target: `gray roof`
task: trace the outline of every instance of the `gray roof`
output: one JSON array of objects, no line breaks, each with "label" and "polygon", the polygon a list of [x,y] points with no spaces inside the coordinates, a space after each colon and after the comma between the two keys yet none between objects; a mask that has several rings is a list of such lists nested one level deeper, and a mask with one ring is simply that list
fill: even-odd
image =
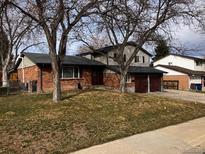
[{"label": "gray roof", "polygon": [[[64,59],[62,63],[65,65],[81,65],[98,66],[102,66],[105,64],[92,60],[90,60],[86,58],[78,56],[70,56],[66,55],[64,58]],[[51,60],[49,55],[48,54],[36,53],[22,53],[22,55],[28,57],[30,60],[36,64],[51,64]]]},{"label": "gray roof", "polygon": [[184,55],[172,53],[171,53],[166,56],[156,60],[154,60],[154,62],[158,61],[170,55],[177,56],[184,58],[185,58],[197,61],[205,61],[205,59],[203,58],[196,57],[192,56]]},{"label": "gray roof", "polygon": [[196,71],[192,70],[177,66],[171,65],[157,65],[156,68],[158,66],[173,70],[184,73],[190,75],[205,75],[205,71]]},{"label": "gray roof", "polygon": [[203,58],[196,57],[188,55],[177,54],[171,53],[168,55],[172,55],[181,57],[195,60],[204,61],[205,61],[205,59]]},{"label": "gray roof", "polygon": [[[155,67],[150,67],[134,66],[130,66],[128,70],[128,73],[133,74],[161,74],[166,73],[166,72],[153,68]],[[119,66],[115,65],[110,65],[112,66],[107,66],[107,68],[115,72],[120,73],[120,71]]]},{"label": "gray roof", "polygon": [[[98,49],[94,51],[86,52],[78,54],[79,55],[84,55],[93,54],[97,54],[101,53],[105,54],[117,48],[117,45],[113,45],[115,46],[108,46]],[[145,53],[150,56],[154,56],[153,55],[143,48],[141,48],[141,52],[142,51]],[[135,46],[136,46],[136,43],[131,41],[126,43],[128,44],[126,45]]]}]

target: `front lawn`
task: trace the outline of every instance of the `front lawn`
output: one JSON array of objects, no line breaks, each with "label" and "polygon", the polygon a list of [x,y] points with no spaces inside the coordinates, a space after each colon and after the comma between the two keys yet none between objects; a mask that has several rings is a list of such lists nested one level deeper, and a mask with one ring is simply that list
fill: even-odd
[{"label": "front lawn", "polygon": [[53,104],[51,101],[51,95],[47,94],[35,95],[22,94],[17,96],[0,97],[0,153],[65,153],[77,150],[94,145],[104,143],[112,140],[155,129],[182,122],[200,117],[205,116],[205,104],[196,104],[184,101],[165,98],[144,94],[121,94],[108,91],[84,91],[82,92],[71,92],[64,94],[64,100],[58,104]]}]

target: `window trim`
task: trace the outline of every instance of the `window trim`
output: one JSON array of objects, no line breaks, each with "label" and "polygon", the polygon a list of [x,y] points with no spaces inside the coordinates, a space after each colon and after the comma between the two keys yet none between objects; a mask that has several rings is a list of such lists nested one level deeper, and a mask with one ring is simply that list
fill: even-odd
[{"label": "window trim", "polygon": [[136,55],[135,58],[135,63],[139,63],[140,61],[140,57]]},{"label": "window trim", "polygon": [[203,62],[199,60],[197,60],[195,62],[197,67],[198,66],[202,66],[203,64]]},{"label": "window trim", "polygon": [[142,63],[145,63],[145,56],[142,56]]},{"label": "window trim", "polygon": [[127,60],[126,54],[124,54],[123,59],[125,63]]},{"label": "window trim", "polygon": [[117,54],[115,52],[113,55],[114,60],[115,59],[117,58]]},{"label": "window trim", "polygon": [[131,83],[132,81],[132,76],[129,74],[127,74],[126,77],[125,81],[127,82],[125,83]]},{"label": "window trim", "polygon": [[[61,75],[61,79],[80,79],[80,71],[79,67],[73,66],[63,66],[62,69]],[[73,72],[72,76],[73,74],[73,77],[64,77],[64,73],[63,72],[64,68],[72,68]],[[74,72],[75,70],[73,69],[77,68],[78,70],[78,77],[75,77],[75,73]]]}]

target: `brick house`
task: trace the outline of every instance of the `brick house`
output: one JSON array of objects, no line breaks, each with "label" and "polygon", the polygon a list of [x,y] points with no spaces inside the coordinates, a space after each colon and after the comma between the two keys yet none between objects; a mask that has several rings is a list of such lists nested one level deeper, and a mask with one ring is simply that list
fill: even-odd
[{"label": "brick house", "polygon": [[[119,68],[113,61],[109,60],[106,62],[102,60],[105,58],[100,55],[96,55],[92,53],[86,53],[76,56],[65,56],[63,63],[62,61],[61,82],[62,90],[68,90],[80,88],[89,88],[93,86],[99,85],[117,89],[119,88],[120,84]],[[18,78],[21,82],[25,84],[29,91],[41,91],[45,92],[52,91],[53,87],[52,71],[51,67],[50,58],[48,54],[33,53],[22,53],[19,57],[17,61]],[[128,70],[128,74],[126,84],[126,88],[127,92],[145,92],[162,91],[162,81],[163,71],[161,71],[149,66],[151,55],[146,51],[140,51],[136,57],[133,63]],[[107,48],[100,49],[103,53],[106,49],[107,54],[113,54],[113,48]],[[132,49],[132,46],[128,46],[126,54],[126,56],[129,56],[129,50]]]},{"label": "brick house", "polygon": [[[18,59],[17,64],[18,80],[25,84],[28,89],[28,91],[36,91],[40,92],[41,91],[45,92],[52,91],[53,87],[53,83],[52,70],[50,60],[50,58],[48,54],[33,53],[22,53],[20,57]],[[83,88],[87,88],[91,86],[92,86],[92,76],[93,70],[97,69],[97,68],[101,69],[105,66],[101,63],[94,61],[92,61],[82,57],[72,56],[65,56],[62,69],[61,82],[62,90],[69,90],[79,88],[80,85]]]},{"label": "brick house", "polygon": [[[143,49],[137,53],[128,70],[127,80],[126,83],[126,90],[129,92],[149,92],[162,91],[163,87],[162,85],[162,81],[163,73],[166,73],[165,72],[158,70],[150,66],[150,63],[152,55],[147,51]],[[120,87],[120,79],[119,72],[120,74],[119,68],[117,64],[113,59],[116,55],[116,46],[109,46],[99,49],[95,52],[88,52],[79,54],[78,56],[86,57],[86,58],[100,62],[107,66],[103,71],[103,82],[102,80],[103,85],[117,89]],[[135,48],[136,44],[132,42],[128,42],[127,46],[125,47],[124,56],[124,61],[127,61],[133,52]]]},{"label": "brick house", "polygon": [[167,72],[164,76],[163,78],[166,88],[172,89],[187,90],[191,89],[198,90],[205,90],[205,59],[189,56],[173,54],[171,54],[167,56],[158,60],[153,63],[155,68],[163,71]]}]

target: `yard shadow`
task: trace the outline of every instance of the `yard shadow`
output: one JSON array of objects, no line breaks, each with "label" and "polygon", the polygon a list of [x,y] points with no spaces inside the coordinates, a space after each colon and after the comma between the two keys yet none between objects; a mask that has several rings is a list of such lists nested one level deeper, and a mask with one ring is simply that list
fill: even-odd
[{"label": "yard shadow", "polygon": [[72,98],[81,94],[88,93],[86,92],[100,91],[105,91],[107,90],[98,89],[94,89],[90,88],[92,89],[79,90],[75,91],[69,91],[65,93],[72,93],[66,96],[62,96],[62,101],[64,101],[64,100]]},{"label": "yard shadow", "polygon": [[67,100],[65,99],[69,99],[84,93],[94,91],[91,89],[87,90],[83,90],[73,91],[75,92],[71,91],[70,92],[68,91],[67,93],[72,93],[66,96],[62,97],[62,101]]}]

